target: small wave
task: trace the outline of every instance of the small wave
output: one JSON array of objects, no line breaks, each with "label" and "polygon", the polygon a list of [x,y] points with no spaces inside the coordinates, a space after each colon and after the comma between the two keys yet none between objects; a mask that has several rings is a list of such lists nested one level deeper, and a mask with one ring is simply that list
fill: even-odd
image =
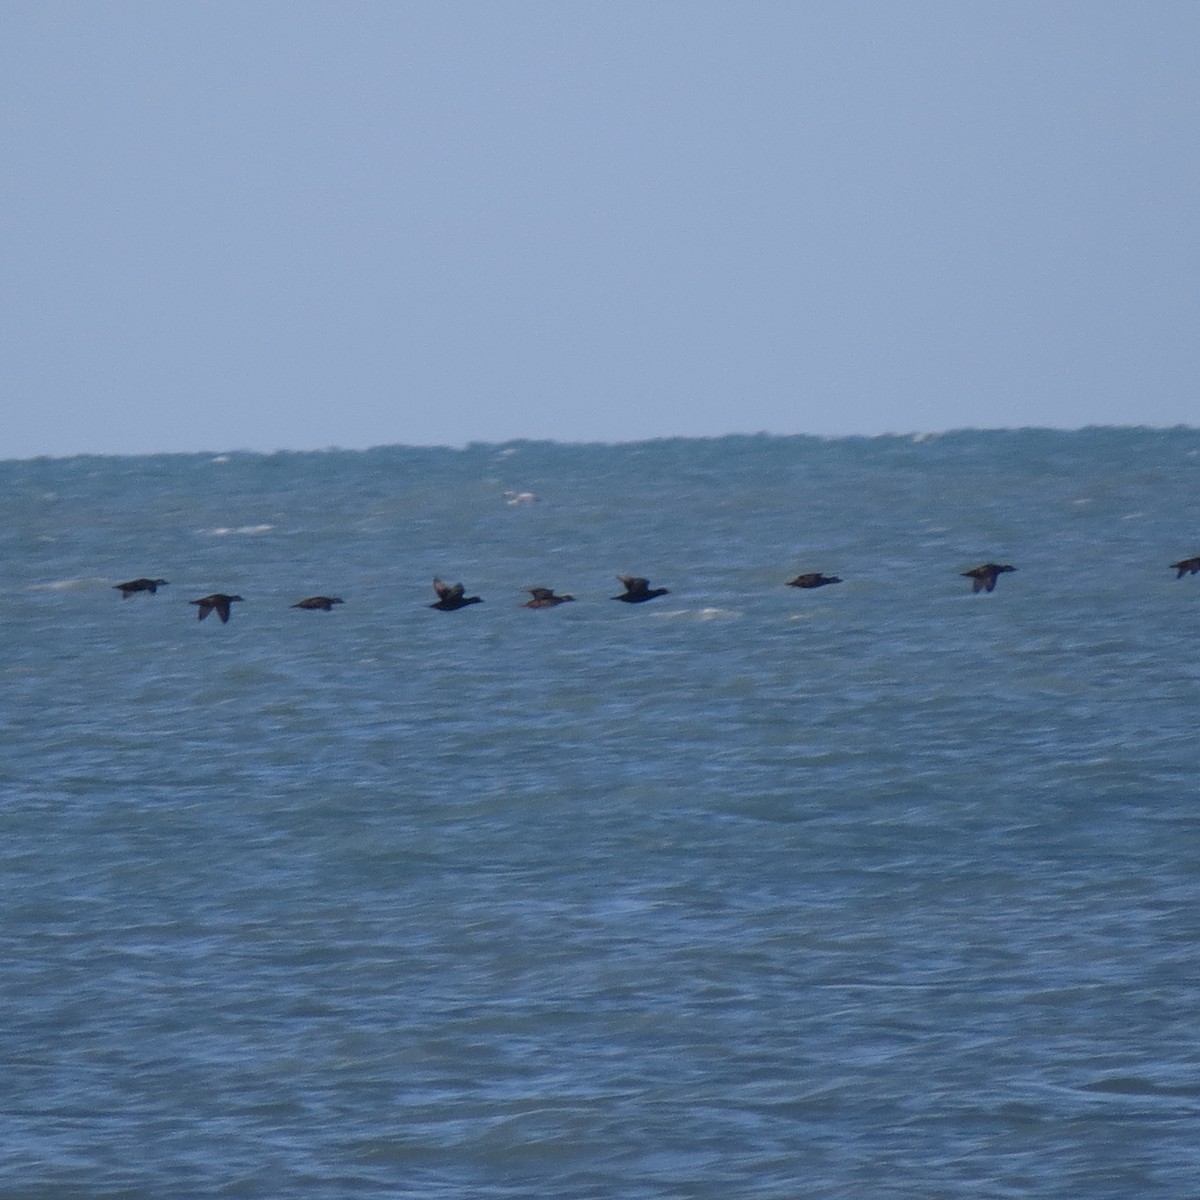
[{"label": "small wave", "polygon": [[72,578],[29,585],[29,591],[72,591],[94,586],[105,581],[97,579]]},{"label": "small wave", "polygon": [[270,524],[260,524],[237,527],[216,527],[200,531],[203,535],[211,536],[254,535],[266,533],[273,530],[274,526]]},{"label": "small wave", "polygon": [[1141,1076],[1110,1075],[1082,1085],[1080,1090],[1087,1092],[1116,1095],[1155,1096],[1193,1096],[1200,1093],[1200,1088],[1193,1084],[1166,1084]]},{"label": "small wave", "polygon": [[647,615],[660,620],[669,620],[692,619],[707,621],[724,618],[740,618],[744,615],[742,611],[711,607],[707,607],[697,610],[680,608],[676,609],[662,609]]}]

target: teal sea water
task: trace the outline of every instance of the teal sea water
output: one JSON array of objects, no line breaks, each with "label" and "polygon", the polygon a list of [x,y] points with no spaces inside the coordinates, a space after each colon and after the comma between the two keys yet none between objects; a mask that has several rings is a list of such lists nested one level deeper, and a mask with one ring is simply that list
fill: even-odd
[{"label": "teal sea water", "polygon": [[[760,437],[657,442],[41,460],[0,463],[0,1196],[351,1198],[1062,1198],[1191,1198],[1200,1179],[1200,823],[1197,816],[1200,576],[1177,580],[1168,563],[1200,552],[1200,430],[1090,429],[832,440]],[[642,606],[613,603],[618,572],[645,576],[671,593]],[[198,620],[189,601],[217,590],[243,595],[228,624]],[[455,614],[431,611],[435,574],[485,599]],[[990,559],[1018,569],[978,596],[960,572]],[[577,602],[542,612],[520,607],[533,584],[573,593]],[[799,571],[826,571],[845,582],[810,592],[784,586]],[[144,574],[170,583],[124,601],[111,585]],[[345,598],[329,615],[288,607],[315,592]]]}]

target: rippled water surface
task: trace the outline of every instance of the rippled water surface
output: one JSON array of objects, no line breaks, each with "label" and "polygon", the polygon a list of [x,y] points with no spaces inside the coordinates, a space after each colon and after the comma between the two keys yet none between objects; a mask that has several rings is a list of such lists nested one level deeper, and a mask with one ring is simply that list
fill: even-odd
[{"label": "rippled water surface", "polygon": [[[24,461],[0,464],[0,963],[0,1196],[642,1198],[1192,1197],[1198,1180],[1200,863],[1195,776],[1200,576],[1178,580],[1166,564],[1200,552],[1200,431],[1088,430],[866,439],[746,438],[637,444]],[[452,614],[430,611],[433,575],[464,583],[485,602]],[[645,605],[615,604],[617,573],[645,575],[671,593]],[[217,591],[243,595],[228,625],[198,620],[189,600]],[[959,572],[989,560],[1018,567],[978,597]],[[542,612],[520,607],[533,584],[573,593],[577,602]],[[845,581],[813,592],[783,586],[797,572],[821,570]],[[112,584],[145,574],[171,583],[123,601]],[[314,592],[345,597],[329,615],[288,607]]]}]

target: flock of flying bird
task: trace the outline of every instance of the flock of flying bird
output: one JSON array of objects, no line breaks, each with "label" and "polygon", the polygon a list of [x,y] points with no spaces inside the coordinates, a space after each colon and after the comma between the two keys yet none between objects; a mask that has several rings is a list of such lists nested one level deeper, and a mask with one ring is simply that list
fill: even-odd
[{"label": "flock of flying bird", "polygon": [[[442,611],[454,611],[483,601],[480,596],[466,596],[463,583],[450,585],[435,577],[433,586],[438,598],[430,607]],[[667,588],[650,588],[648,579],[626,575],[617,575],[626,591],[610,599],[632,604],[644,602],[669,593]],[[1016,571],[1014,566],[989,562],[960,573],[972,581],[974,594],[980,591],[993,592],[1000,574]],[[189,602],[198,607],[198,619],[203,620],[214,610],[223,624],[229,621],[232,603],[244,600],[239,594],[214,593]],[[525,589],[533,597],[522,606],[533,609],[551,608],[576,599],[570,594],[556,594],[552,589],[538,586]],[[156,594],[159,587],[169,584],[167,580],[142,577],[114,585],[124,599],[141,592]],[[788,586],[811,589],[842,582],[841,578],[808,571],[787,582]],[[305,610],[330,612],[335,605],[344,603],[341,597],[318,595],[302,599],[289,607]],[[1183,559],[1170,565],[1179,579],[1186,574],[1200,574],[1200,556]]]}]

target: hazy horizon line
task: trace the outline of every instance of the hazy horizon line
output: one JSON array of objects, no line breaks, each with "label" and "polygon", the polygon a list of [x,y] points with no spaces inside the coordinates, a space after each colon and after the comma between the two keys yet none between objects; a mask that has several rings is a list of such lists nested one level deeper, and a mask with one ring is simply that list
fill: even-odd
[{"label": "hazy horizon line", "polygon": [[331,444],[318,447],[297,447],[279,446],[268,449],[252,447],[200,448],[192,450],[43,452],[2,458],[0,462],[11,463],[80,458],[121,459],[125,458],[262,456],[337,453],[356,454],[395,449],[466,452],[481,449],[499,450],[526,445],[575,447],[604,446],[611,447],[644,445],[668,442],[713,442],[732,439],[806,440],[827,442],[893,439],[921,441],[960,434],[1037,432],[1070,434],[1092,431],[1200,432],[1200,425],[1179,422],[1170,425],[1094,423],[1068,426],[1046,425],[978,426],[966,425],[935,429],[890,430],[871,433],[779,433],[762,430],[753,432],[733,431],[721,434],[681,434],[622,439],[587,438],[569,439],[524,436],[495,441],[473,439],[465,442],[383,442],[360,446]]}]

